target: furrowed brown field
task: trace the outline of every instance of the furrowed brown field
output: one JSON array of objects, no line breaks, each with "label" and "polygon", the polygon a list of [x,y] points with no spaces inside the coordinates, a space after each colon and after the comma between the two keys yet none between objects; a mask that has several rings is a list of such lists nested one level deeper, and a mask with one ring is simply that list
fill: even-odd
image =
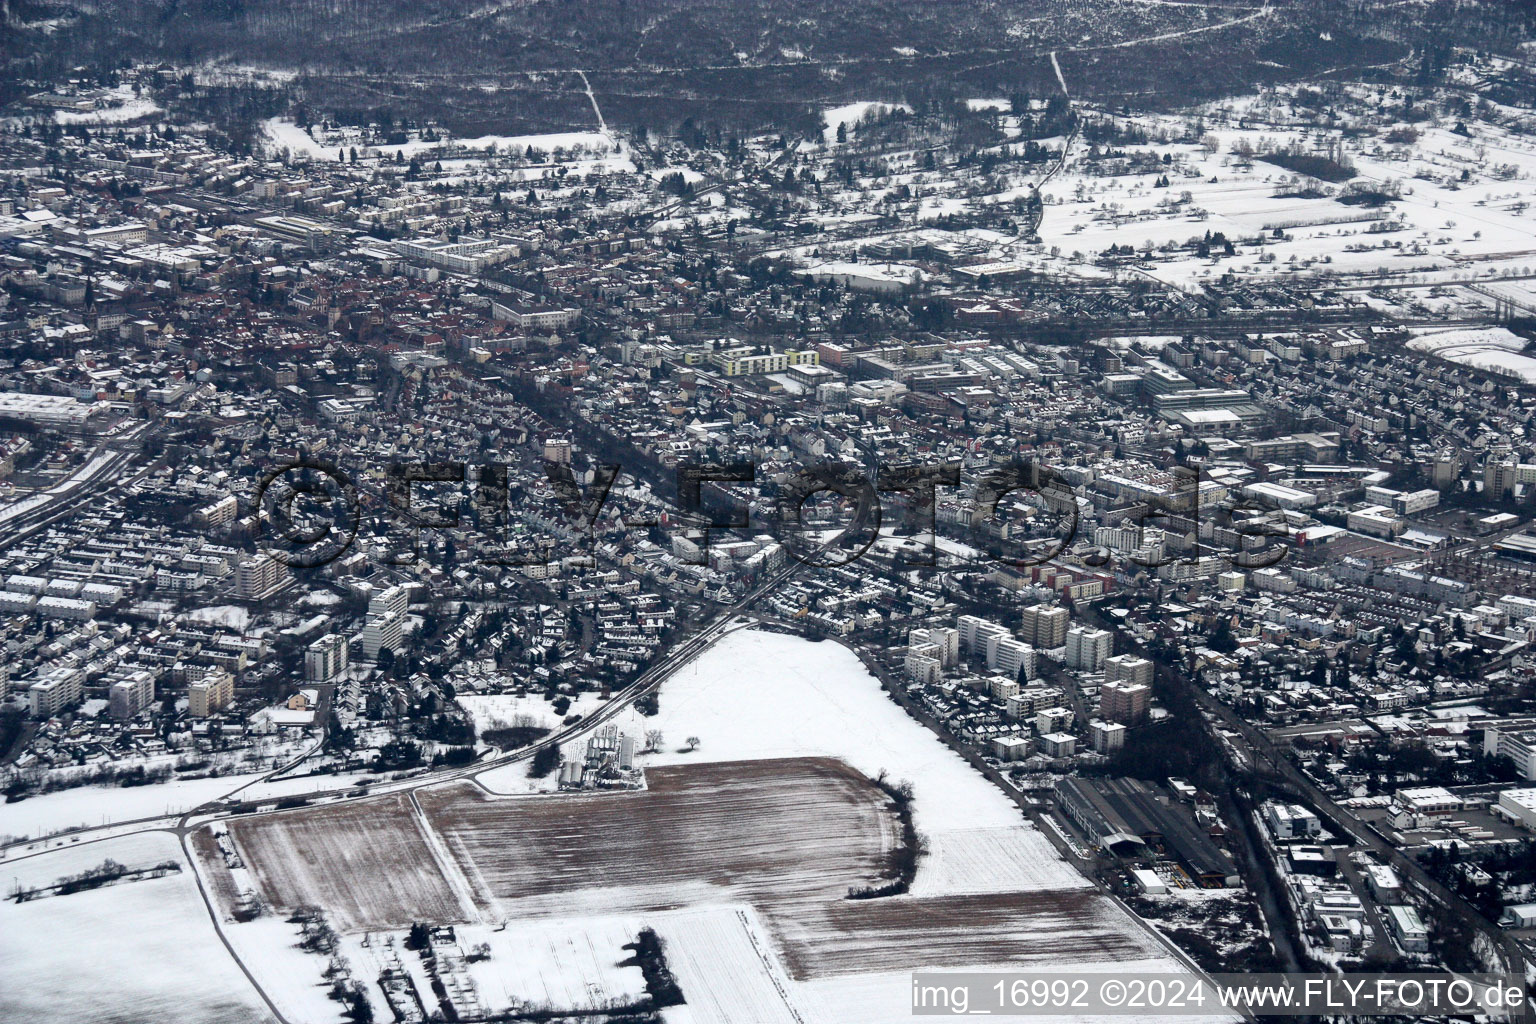
[{"label": "furrowed brown field", "polygon": [[266,901],[281,912],[309,903],[325,909],[333,926],[342,931],[369,928],[404,928],[416,921],[451,923],[465,920],[465,912],[438,867],[410,808],[408,795],[393,795],[382,798],[233,820],[229,827],[245,862],[260,885]]},{"label": "furrowed brown field", "polygon": [[[338,930],[402,928],[415,921],[463,922],[470,900],[488,921],[638,915],[677,908],[748,904],[761,916],[790,976],[798,980],[959,964],[1055,964],[1138,960],[1163,955],[1159,946],[1096,891],[1080,889],[849,900],[848,890],[884,881],[900,830],[888,797],[863,776],[835,758],[798,758],[651,768],[646,791],[496,798],[467,782],[416,791],[417,813],[408,794],[237,820],[230,829],[269,903],[283,911],[305,903],[324,907]],[[454,863],[438,865],[433,850]]]},{"label": "furrowed brown field", "polygon": [[788,971],[798,980],[901,969],[949,969],[958,964],[1003,965],[1021,969],[1099,962],[1121,962],[1161,956],[1165,951],[1141,929],[1133,927],[1105,896],[1093,890],[1061,890],[911,899],[906,897],[828,903],[804,908],[799,916],[778,918],[774,924]]},{"label": "furrowed brown field", "polygon": [[843,898],[849,888],[878,881],[899,832],[885,795],[842,761],[819,758],[723,763],[649,769],[647,791],[529,799],[489,797],[467,784],[419,793],[420,804],[467,876],[492,897],[503,915],[514,918],[655,910],[708,903],[747,902],[771,917],[775,912]]}]

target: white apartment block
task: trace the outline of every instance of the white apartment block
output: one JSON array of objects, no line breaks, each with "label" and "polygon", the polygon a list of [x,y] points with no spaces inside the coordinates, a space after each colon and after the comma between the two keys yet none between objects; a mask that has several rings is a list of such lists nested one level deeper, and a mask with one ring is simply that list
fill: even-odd
[{"label": "white apartment block", "polygon": [[128,672],[126,677],[112,683],[108,688],[109,704],[109,712],[112,718],[121,721],[131,719],[152,702],[154,694],[154,677],[147,671],[141,669]]},{"label": "white apartment block", "polygon": [[937,627],[935,628],[915,628],[909,631],[908,638],[909,647],[921,644],[933,644],[938,653],[932,655],[940,660],[942,666],[946,668],[954,667],[958,663],[960,650],[960,631],[949,627]]},{"label": "white apartment block", "polygon": [[1105,658],[1102,665],[1106,682],[1125,682],[1150,686],[1153,680],[1153,663],[1148,659],[1128,654],[1123,654]]},{"label": "white apartment block", "polygon": [[397,653],[401,650],[409,603],[409,592],[404,586],[396,585],[372,595],[362,635],[362,644],[365,656],[369,659],[376,661],[381,650],[388,649]]},{"label": "white apartment block", "polygon": [[79,669],[56,666],[43,671],[36,682],[32,683],[28,690],[30,713],[37,717],[51,717],[63,709],[79,702],[81,698],[85,672]]},{"label": "white apartment block", "polygon": [[940,648],[935,644],[926,642],[910,643],[904,661],[904,670],[909,678],[920,685],[936,685],[942,678],[942,665],[939,658]]},{"label": "white apartment block", "polygon": [[240,599],[250,601],[259,601],[270,597],[289,583],[292,578],[287,568],[266,554],[259,554],[252,558],[242,559],[238,566],[236,574],[237,593]]},{"label": "white apartment block", "polygon": [[1503,756],[1512,759],[1525,781],[1536,781],[1536,718],[1508,719],[1484,726],[1484,755],[1490,757]]},{"label": "white apartment block", "polygon": [[228,707],[233,700],[234,684],[233,677],[230,673],[216,670],[189,684],[189,713],[192,717],[205,718],[217,713]]},{"label": "white apartment block", "polygon": [[1069,629],[1066,636],[1066,662],[1069,667],[1088,672],[1099,671],[1113,650],[1113,637],[1109,631],[1081,626],[1076,626]]},{"label": "white apartment block", "polygon": [[1065,646],[1070,616],[1065,608],[1057,606],[1038,605],[1023,611],[1020,636],[1022,640],[1038,649],[1053,650]]},{"label": "white apartment block", "polygon": [[1036,673],[1035,650],[1030,646],[1008,636],[990,636],[986,643],[986,656],[988,669],[1003,672],[1013,678],[1033,679]]},{"label": "white apartment block", "polygon": [[1126,726],[1120,723],[1107,722],[1096,720],[1089,724],[1089,731],[1092,749],[1097,752],[1107,754],[1123,748],[1125,740]]},{"label": "white apartment block", "polygon": [[323,682],[331,680],[345,672],[349,664],[349,643],[346,637],[332,633],[321,637],[310,645],[305,651],[305,680],[313,682]]},{"label": "white apartment block", "polygon": [[1064,732],[1071,728],[1074,718],[1074,714],[1070,709],[1059,706],[1054,706],[1038,711],[1035,716],[1035,725],[1037,732],[1042,734]]}]

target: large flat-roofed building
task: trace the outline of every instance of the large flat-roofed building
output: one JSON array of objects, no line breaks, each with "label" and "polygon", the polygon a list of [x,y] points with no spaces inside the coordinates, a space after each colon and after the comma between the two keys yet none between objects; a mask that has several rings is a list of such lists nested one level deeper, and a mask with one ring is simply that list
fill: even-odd
[{"label": "large flat-roofed building", "polygon": [[340,634],[331,633],[321,637],[308,647],[305,654],[305,677],[307,681],[318,682],[329,681],[345,671],[349,663],[349,640]]},{"label": "large flat-roofed building", "polygon": [[1277,840],[1286,841],[1315,838],[1321,834],[1321,824],[1319,818],[1305,808],[1299,805],[1270,801],[1264,805],[1265,817],[1272,833]]},{"label": "large flat-roofed building", "polygon": [[510,321],[518,326],[532,330],[557,331],[577,322],[582,314],[578,307],[559,306],[514,302],[494,301],[491,306],[494,319]]},{"label": "large flat-roofed building", "polygon": [[1410,906],[1386,906],[1388,923],[1399,944],[1406,953],[1424,953],[1429,951],[1428,931],[1415,909]]},{"label": "large flat-roofed building", "polygon": [[1151,396],[1165,395],[1176,392],[1194,390],[1196,386],[1193,381],[1175,370],[1164,367],[1152,366],[1141,377],[1141,386],[1146,395]]},{"label": "large flat-roofed building", "polygon": [[1099,689],[1100,715],[1107,720],[1127,725],[1136,725],[1146,720],[1150,707],[1151,689],[1148,685],[1117,681],[1109,681]]},{"label": "large flat-roofed building", "polygon": [[1510,535],[1496,542],[1493,546],[1500,554],[1525,560],[1536,560],[1536,537],[1527,531]]},{"label": "large flat-roofed building", "polygon": [[1336,457],[1339,446],[1337,434],[1302,433],[1289,435],[1265,440],[1253,440],[1246,442],[1245,455],[1249,461],[1331,463]]},{"label": "large flat-roofed building", "polygon": [[1056,783],[1057,802],[1069,819],[1097,846],[1116,853],[1137,855],[1152,851],[1163,851],[1180,861],[1192,877],[1206,887],[1218,887],[1236,884],[1241,880],[1233,862],[1177,803],[1163,801],[1158,790],[1138,780],[1125,778],[1093,779],[1066,776]]},{"label": "large flat-roofed building", "polygon": [[1506,816],[1530,829],[1536,829],[1536,788],[1525,787],[1501,791],[1498,798],[1497,809]]},{"label": "large flat-roofed building", "polygon": [[189,684],[189,713],[192,717],[206,718],[227,708],[233,699],[234,685],[233,676],[227,671],[214,671]]},{"label": "large flat-roofed building", "polygon": [[756,352],[749,346],[736,346],[709,353],[709,362],[727,376],[735,376],[782,372],[794,366],[819,365],[820,356],[816,350],[785,350],[781,352]]},{"label": "large flat-roofed building", "polygon": [[44,671],[28,689],[29,707],[31,714],[36,717],[51,717],[63,709],[79,702],[82,696],[85,673],[79,669],[57,666]]},{"label": "large flat-roofed building", "polygon": [[109,710],[112,717],[120,721],[131,719],[152,702],[154,693],[154,677],[147,671],[141,669],[126,673],[124,677],[110,684],[108,691],[109,697]]},{"label": "large flat-roofed building", "polygon": [[1346,524],[1351,530],[1382,537],[1394,537],[1404,533],[1407,523],[1385,506],[1369,504],[1347,512]]},{"label": "large flat-roofed building", "polygon": [[1522,778],[1528,781],[1536,781],[1536,717],[1520,717],[1493,721],[1484,723],[1484,755],[1488,757],[1506,757],[1513,761]]},{"label": "large flat-roofed building", "polygon": [[1444,816],[1461,809],[1464,805],[1463,799],[1442,786],[1405,788],[1396,792],[1396,800],[1413,813],[1426,816]]},{"label": "large flat-roofed building", "polygon": [[1270,482],[1257,482],[1243,487],[1242,492],[1244,496],[1256,499],[1284,510],[1292,510],[1308,508],[1316,504],[1318,498],[1310,492]]},{"label": "large flat-roofed building", "polygon": [[0,392],[0,420],[8,419],[22,422],[35,427],[66,432],[83,432],[103,425],[109,411],[106,403],[82,402],[72,397],[11,392]]},{"label": "large flat-roofed building", "polygon": [[258,227],[281,238],[306,245],[313,250],[318,250],[327,246],[334,233],[332,226],[301,216],[277,215],[256,218],[255,223]]}]

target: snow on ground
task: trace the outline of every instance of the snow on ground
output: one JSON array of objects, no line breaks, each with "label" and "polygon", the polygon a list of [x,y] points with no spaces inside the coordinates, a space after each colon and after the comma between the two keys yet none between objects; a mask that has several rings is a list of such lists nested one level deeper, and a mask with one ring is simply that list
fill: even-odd
[{"label": "snow on ground", "polygon": [[184,812],[213,800],[259,777],[253,774],[188,780],[174,780],[159,784],[125,788],[121,787],[84,786],[32,797],[12,803],[0,803],[0,838],[36,837],[80,826],[93,826]]},{"label": "snow on ground", "polygon": [[236,794],[241,801],[264,801],[347,789],[351,787],[360,789],[365,785],[372,787],[388,780],[388,776],[370,772],[328,773],[299,775],[291,777],[259,782],[242,789]]},{"label": "snow on ground", "polygon": [[601,153],[615,150],[620,147],[611,136],[598,132],[566,132],[515,136],[485,136],[469,139],[449,139],[438,142],[413,142],[398,146],[392,145],[376,147],[379,151],[391,154],[401,151],[408,160],[413,155],[447,147],[489,151],[493,147],[503,153],[519,153],[531,148],[548,156],[554,149],[574,150],[579,148]]},{"label": "snow on ground", "polygon": [[160,113],[163,109],[148,98],[135,95],[131,86],[123,85],[113,90],[103,97],[110,104],[94,111],[59,111],[54,115],[58,124],[98,124],[126,122]]},{"label": "snow on ground", "polygon": [[[406,157],[448,148],[488,151],[493,148],[500,152],[521,155],[531,148],[547,156],[557,149],[569,151],[585,150],[597,153],[609,153],[622,148],[622,144],[609,135],[598,132],[563,132],[512,136],[489,135],[475,138],[446,138],[436,142],[419,140],[400,144],[358,147],[370,153],[402,154]],[[293,122],[280,118],[272,118],[262,122],[262,130],[273,147],[285,147],[295,155],[306,155],[313,159],[336,161],[345,145],[331,146],[318,143],[310,133]]]},{"label": "snow on ground", "polygon": [[177,843],[169,834],[158,833],[78,847],[24,861],[28,883],[47,882],[98,864],[109,857],[133,869],[172,859],[185,865],[179,873],[20,903],[0,900],[0,978],[0,1021],[47,1021],[51,1024],[182,1020],[208,1024],[249,1024],[273,1019],[218,942],[191,869],[186,867]]},{"label": "snow on ground", "polygon": [[[470,716],[478,733],[493,729],[520,726],[536,726],[551,729],[559,728],[564,718],[556,714],[550,702],[545,700],[541,692],[527,695],[504,694],[494,695],[460,694],[456,699]],[[595,692],[583,692],[572,697],[566,716],[577,714],[587,716],[608,702]]]},{"label": "snow on ground", "polygon": [[[553,773],[541,779],[536,779],[530,776],[531,761],[526,759],[487,770],[475,777],[475,781],[490,793],[497,795],[522,795],[553,792],[558,788],[558,773]],[[566,757],[576,756],[577,744],[573,743],[561,747]]]},{"label": "snow on ground", "polygon": [[930,837],[930,852],[923,862],[912,889],[913,897],[925,896],[1036,890],[1054,884],[1054,865],[1047,865],[1043,873],[1040,857],[1041,836],[1030,826],[1017,826],[945,831]]},{"label": "snow on ground", "polygon": [[190,622],[224,627],[236,631],[244,631],[250,622],[250,609],[242,606],[226,605],[198,608],[187,613],[186,617]]},{"label": "snow on ground", "polygon": [[273,149],[287,149],[293,156],[304,156],[314,160],[339,161],[339,149],[322,148],[308,132],[293,122],[278,118],[271,118],[262,122],[262,130]]},{"label": "snow on ground", "polygon": [[[287,1019],[295,1024],[344,1024],[343,1005],[330,999],[328,993],[330,985],[322,976],[329,962],[329,957],[305,951],[297,945],[300,939],[299,927],[280,916],[266,915],[247,922],[227,922],[224,926],[225,936],[263,990]],[[375,1013],[375,1020],[388,1020],[387,1014]]]},{"label": "snow on ground", "polygon": [[469,971],[488,1006],[510,1006],[516,1001],[576,1009],[600,1006],[605,999],[632,1000],[644,997],[644,975],[637,965],[620,967],[618,962],[630,955],[622,946],[635,940],[639,927],[621,918],[608,917],[554,922],[509,923],[502,931],[485,926],[464,926],[456,930],[461,942],[473,945],[483,942],[491,947],[491,960],[471,965]]},{"label": "snow on ground", "polygon": [[896,291],[903,287],[920,283],[922,279],[922,272],[914,267],[902,264],[885,263],[826,262],[811,267],[803,272],[804,276],[816,281],[831,280],[853,289],[865,289],[885,292]]},{"label": "snow on ground", "polygon": [[967,109],[974,111],[1011,111],[1011,102],[1003,98],[972,98],[966,100]]},{"label": "snow on ground", "polygon": [[1502,370],[1519,376],[1528,382],[1536,382],[1536,358],[1522,354],[1527,341],[1504,328],[1486,328],[1422,333],[1409,341],[1408,348],[1428,353],[1442,359],[1482,369]]},{"label": "snow on ground", "polygon": [[799,1024],[806,1018],[796,1011],[792,985],[774,953],[757,913],[747,906],[719,906],[651,916],[646,921],[663,941],[667,959],[685,996],[688,1016],[668,1014],[669,1024],[680,1024],[683,1019],[698,1024]]},{"label": "snow on ground", "polygon": [[647,176],[658,181],[670,174],[680,174],[686,183],[693,184],[703,180],[704,176],[701,172],[685,166],[667,166],[654,168],[647,171]]},{"label": "snow on ground", "polygon": [[824,137],[825,142],[830,143],[835,142],[838,125],[846,124],[851,128],[873,109],[878,115],[893,110],[912,111],[908,105],[901,103],[888,104],[872,101],[860,101],[823,111],[823,119],[825,124]]},{"label": "snow on ground", "polygon": [[[772,951],[760,920],[750,906],[728,905],[631,916],[574,917],[551,922],[512,922],[501,928],[462,924],[454,929],[460,955],[483,943],[489,947],[490,958],[463,965],[463,974],[472,985],[476,1002],[490,1015],[516,1006],[562,1010],[585,1010],[639,1001],[645,996],[644,976],[638,965],[619,966],[632,952],[623,948],[648,926],[662,938],[668,962],[687,1000],[686,1006],[665,1012],[670,1024],[794,1024],[805,1019],[792,1011],[786,995],[793,987]],[[431,990],[417,954],[403,949],[404,932],[345,935],[339,948],[357,978],[373,980],[388,966],[398,966],[411,974],[422,992]],[[385,1016],[383,994],[372,984],[366,986],[379,1020]]]},{"label": "snow on ground", "polygon": [[0,509],[0,525],[19,515],[30,511],[50,501],[66,495],[97,473],[118,454],[114,452],[106,449],[99,451],[65,478],[47,489],[15,502]]},{"label": "snow on ground", "polygon": [[[929,837],[933,852],[920,863],[917,883],[928,896],[990,884],[994,890],[1086,887],[1089,883],[1064,861],[1044,837],[1026,823],[1018,807],[890,699],[851,651],[835,642],[814,642],[782,634],[743,630],[730,634],[666,681],[659,694],[660,714],[648,719],[630,709],[617,718],[620,728],[637,736],[654,727],[664,732],[663,752],[641,757],[644,765],[819,756],[838,757],[872,778],[884,770],[891,779],[912,782],[915,827]],[[1007,829],[1007,842],[1017,842],[1019,853],[996,861],[992,875],[978,874],[972,844],[997,845],[985,830]],[[698,751],[678,755],[673,748],[692,735],[701,739]]]},{"label": "snow on ground", "polygon": [[[820,979],[796,984],[794,991],[809,1011],[809,1019],[844,1024],[888,1024],[913,1017],[912,973],[908,971]],[[1112,974],[1121,978],[1136,974],[1170,974],[1174,969],[1167,959],[1115,963],[1112,968],[1106,964],[1062,965],[1052,967],[1052,971]],[[1190,1016],[1117,1014],[1109,1019],[1118,1024],[1134,1024],[1138,1022],[1202,1021],[1207,1023],[1240,1019],[1235,1015]],[[1100,1018],[1047,1015],[1004,1015],[999,1019],[1028,1021],[1032,1024],[1063,1024],[1068,1021],[1088,1024]],[[1008,965],[996,965],[995,970],[1018,970]]]}]

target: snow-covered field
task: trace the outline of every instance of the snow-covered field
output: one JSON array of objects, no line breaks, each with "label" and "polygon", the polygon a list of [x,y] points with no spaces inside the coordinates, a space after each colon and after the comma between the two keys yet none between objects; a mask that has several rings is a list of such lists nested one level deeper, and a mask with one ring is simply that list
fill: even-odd
[{"label": "snow-covered field", "polygon": [[54,116],[59,124],[99,124],[122,123],[159,113],[163,110],[152,99],[136,95],[131,86],[123,85],[111,91],[103,97],[105,105],[99,109],[91,111],[58,111]]},{"label": "snow-covered field", "polygon": [[[494,729],[521,726],[533,726],[554,729],[561,725],[564,717],[556,714],[550,702],[545,700],[541,693],[523,695],[508,694],[486,695],[461,694],[456,699],[470,716],[478,732]],[[607,703],[596,692],[586,692],[572,696],[566,716],[577,714],[585,717]]]},{"label": "snow-covered field", "polygon": [[[935,850],[919,867],[918,884],[927,884],[927,874],[949,878],[951,858],[962,876],[973,862],[965,847],[981,829],[1008,829],[1016,836],[1031,871],[1029,888],[1077,888],[1089,885],[1024,818],[1008,798],[891,701],[853,653],[835,642],[814,642],[782,634],[745,630],[730,634],[668,680],[660,690],[658,715],[648,719],[632,711],[618,717],[618,726],[639,736],[647,728],[660,729],[668,740],[662,753],[643,756],[643,765],[826,756],[842,759],[864,774],[912,782],[915,826],[929,838]],[[692,753],[677,754],[669,748],[690,735],[700,737],[700,747]],[[995,879],[975,879],[971,885],[1017,877],[1015,868],[998,862]]]},{"label": "snow-covered field", "polygon": [[163,815],[182,813],[222,796],[260,777],[256,775],[232,775],[216,778],[168,781],[160,784],[126,788],[86,786],[33,797],[13,803],[0,803],[0,839],[23,837],[34,838],[76,827],[101,825]]},{"label": "snow-covered field", "polygon": [[249,608],[236,605],[224,605],[198,608],[189,612],[186,617],[189,621],[200,624],[218,626],[241,632],[250,624],[251,613]]},{"label": "snow-covered field", "polygon": [[[273,1019],[219,943],[189,867],[179,873],[27,902],[0,901],[0,1021],[105,1024],[174,1020],[210,1024],[250,1024]],[[7,874],[21,876],[25,885],[46,884],[66,874],[74,874],[111,858],[133,869],[169,860],[183,862],[177,841],[166,833],[155,833],[72,848],[7,866]]]},{"label": "snow-covered field", "polygon": [[1517,375],[1527,382],[1536,382],[1536,358],[1522,354],[1526,340],[1502,327],[1484,328],[1420,333],[1407,344],[1409,348],[1431,354],[1439,358],[1477,368],[1499,370]]},{"label": "snow-covered field", "polygon": [[750,907],[730,905],[675,912],[646,920],[663,939],[668,960],[688,1003],[667,1015],[669,1024],[712,1024],[716,1022],[740,1022],[749,1024],[799,1024],[806,1018],[796,1011],[794,988],[774,954],[761,922]]}]

